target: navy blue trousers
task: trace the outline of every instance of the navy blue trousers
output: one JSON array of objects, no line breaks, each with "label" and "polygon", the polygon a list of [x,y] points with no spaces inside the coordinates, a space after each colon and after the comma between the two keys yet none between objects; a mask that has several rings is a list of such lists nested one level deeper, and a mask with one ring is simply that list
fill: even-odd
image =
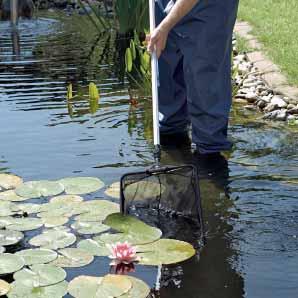
[{"label": "navy blue trousers", "polygon": [[[228,123],[231,104],[231,67],[232,35],[237,13],[239,0],[200,0],[193,10],[176,25],[174,29],[170,32],[166,48],[159,59],[159,75],[160,85],[159,89],[160,129],[162,133],[173,133],[186,131],[191,123],[192,129],[192,142],[196,144],[199,152],[204,153],[218,152],[231,149],[231,143],[227,138]],[[164,9],[168,4],[170,0],[157,0],[156,11],[157,24],[166,16]]]}]

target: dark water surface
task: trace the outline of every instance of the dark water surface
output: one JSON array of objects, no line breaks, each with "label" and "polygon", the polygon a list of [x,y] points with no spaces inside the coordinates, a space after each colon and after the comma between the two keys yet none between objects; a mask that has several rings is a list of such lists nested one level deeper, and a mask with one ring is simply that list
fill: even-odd
[{"label": "dark water surface", "polygon": [[[116,43],[114,38],[109,36],[98,37],[92,26],[83,16],[70,18],[49,16],[33,21],[21,23],[19,31],[12,35],[7,22],[0,23],[0,172],[13,172],[27,180],[55,179],[71,176],[95,176],[101,178],[107,185],[118,180],[122,173],[146,167],[152,163],[152,158],[150,102],[140,99],[137,108],[129,105],[128,82],[121,83],[121,70],[115,59]],[[195,257],[179,266],[165,268],[163,272],[164,286],[159,293],[161,298],[238,298],[242,297],[261,298],[298,297],[298,173],[297,132],[290,130],[283,125],[270,125],[254,120],[255,116],[248,114],[240,108],[235,108],[231,115],[230,134],[236,145],[229,156],[227,164],[200,166],[202,178],[200,183],[208,238],[208,242],[199,259]],[[69,105],[66,100],[66,85],[71,81],[76,92],[87,94],[89,81],[94,81],[101,90],[99,109],[85,101],[79,101]],[[107,261],[98,260],[89,267],[76,271],[80,274],[107,274]],[[176,164],[186,162],[186,153],[177,151],[163,152],[163,162]],[[153,286],[156,278],[156,268],[138,268],[135,274]]]}]

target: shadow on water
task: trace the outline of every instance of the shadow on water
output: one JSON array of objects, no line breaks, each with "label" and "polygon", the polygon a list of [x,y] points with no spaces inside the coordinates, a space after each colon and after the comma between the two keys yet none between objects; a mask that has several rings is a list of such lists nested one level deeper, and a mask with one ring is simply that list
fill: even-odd
[{"label": "shadow on water", "polygon": [[[33,21],[21,22],[18,32],[11,33],[8,22],[0,22],[0,171],[17,173],[26,180],[55,179],[73,175],[96,176],[102,178],[107,185],[118,180],[123,173],[142,169],[152,164],[152,141],[150,101],[140,98],[136,107],[130,104],[129,86],[123,75],[118,58],[119,44],[113,35],[98,35],[86,18],[75,16],[69,18],[55,13]],[[282,125],[271,126],[255,120],[255,116],[238,107],[232,113],[230,134],[235,143],[234,149],[228,157],[228,162],[204,163],[194,159],[190,153],[177,150],[164,150],[162,157],[163,163],[172,164],[189,162],[196,163],[200,170],[200,184],[208,241],[199,259],[195,257],[179,266],[170,266],[163,269],[161,297],[209,298],[214,297],[240,298],[245,297],[261,298],[266,297],[296,297],[298,292],[297,282],[298,248],[297,232],[298,196],[298,177],[297,132],[289,130]],[[99,105],[92,105],[86,100],[75,100],[71,103],[66,101],[66,86],[72,83],[75,94],[84,95],[91,80],[100,88],[101,97]],[[156,268],[137,268],[137,275],[153,286],[156,276]],[[104,274],[99,268],[107,268],[106,260],[98,261],[76,273]],[[70,271],[70,279],[75,275]]]}]

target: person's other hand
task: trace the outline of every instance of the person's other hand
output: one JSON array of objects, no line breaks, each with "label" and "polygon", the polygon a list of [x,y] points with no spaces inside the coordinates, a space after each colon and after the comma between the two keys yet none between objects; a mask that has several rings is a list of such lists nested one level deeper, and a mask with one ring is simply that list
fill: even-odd
[{"label": "person's other hand", "polygon": [[154,52],[154,48],[156,51],[158,59],[159,58],[163,50],[165,49],[168,37],[169,31],[164,28],[160,26],[158,26],[153,32],[151,35],[147,35],[146,42],[147,40],[148,45],[147,47],[149,52],[152,53]]}]

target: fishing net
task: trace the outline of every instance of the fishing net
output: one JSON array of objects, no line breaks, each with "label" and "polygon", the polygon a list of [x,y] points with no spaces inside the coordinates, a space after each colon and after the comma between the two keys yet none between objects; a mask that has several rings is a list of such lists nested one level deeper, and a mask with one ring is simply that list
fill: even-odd
[{"label": "fishing net", "polygon": [[191,165],[186,166],[168,167],[159,167],[150,169],[145,171],[126,174],[121,178],[121,186],[120,190],[121,196],[121,211],[125,214],[131,214],[140,218],[149,224],[157,226],[163,231],[163,235],[169,238],[174,237],[183,240],[190,240],[190,238],[194,238],[200,242],[203,241],[203,225],[199,186],[197,171],[195,167]]}]

